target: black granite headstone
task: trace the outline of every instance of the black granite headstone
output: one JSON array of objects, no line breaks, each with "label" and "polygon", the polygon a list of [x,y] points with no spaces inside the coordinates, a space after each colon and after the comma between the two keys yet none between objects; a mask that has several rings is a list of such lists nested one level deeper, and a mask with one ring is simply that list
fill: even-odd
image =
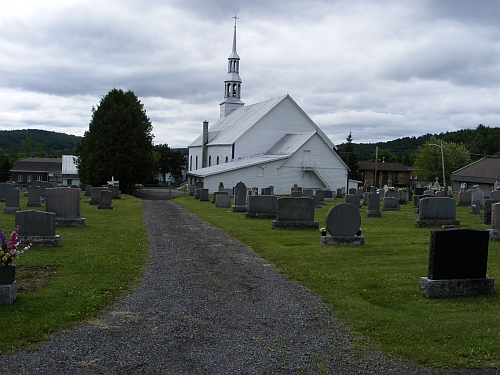
[{"label": "black granite headstone", "polygon": [[428,270],[428,278],[432,280],[485,278],[487,265],[489,237],[489,231],[485,230],[480,230],[456,228],[440,230],[431,231]]}]

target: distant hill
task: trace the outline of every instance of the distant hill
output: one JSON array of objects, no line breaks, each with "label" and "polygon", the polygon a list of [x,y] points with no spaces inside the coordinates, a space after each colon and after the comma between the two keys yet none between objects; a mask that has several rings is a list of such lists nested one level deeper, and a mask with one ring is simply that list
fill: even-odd
[{"label": "distant hill", "polygon": [[[32,152],[39,151],[40,145],[44,156],[70,154],[74,154],[77,144],[81,141],[82,137],[49,131],[33,129],[29,129],[25,130],[0,130],[0,148],[6,151],[10,154],[20,154],[31,146]],[[30,145],[26,143],[30,143],[29,139],[33,140]]]},{"label": "distant hill", "polygon": [[[357,155],[359,161],[367,161],[375,152],[377,147],[381,150],[386,150],[398,157],[398,162],[407,165],[413,165],[414,158],[414,154],[418,147],[428,142],[429,138],[433,136],[446,142],[462,143],[471,154],[472,159],[476,160],[485,156],[500,156],[500,128],[491,128],[480,124],[476,129],[469,129],[436,134],[427,134],[417,137],[405,137],[390,141],[374,143],[353,143],[354,151]],[[338,145],[341,150],[345,143]],[[353,140],[356,138],[356,134],[352,134]]]}]

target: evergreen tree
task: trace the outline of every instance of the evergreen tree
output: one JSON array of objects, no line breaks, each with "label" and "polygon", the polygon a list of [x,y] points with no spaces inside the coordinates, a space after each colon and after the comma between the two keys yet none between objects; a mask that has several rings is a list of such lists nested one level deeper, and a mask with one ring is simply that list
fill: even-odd
[{"label": "evergreen tree", "polygon": [[77,148],[78,159],[77,163],[79,177],[82,183],[98,186],[104,184],[114,176],[115,180],[119,180],[121,190],[129,192],[131,185],[148,180],[153,172],[153,144],[152,125],[141,102],[132,91],[125,92],[120,89],[112,89],[106,96],[102,98],[97,108],[92,108],[92,116],[89,126]]},{"label": "evergreen tree", "polygon": [[0,155],[0,182],[4,182],[9,181],[11,177],[11,173],[10,170],[12,166],[10,162],[9,157],[5,155]]},{"label": "evergreen tree", "polygon": [[357,155],[355,151],[354,152],[354,147],[352,135],[351,130],[346,140],[347,142],[339,146],[337,152],[344,162],[350,169],[349,174],[349,179],[359,179],[359,163]]}]

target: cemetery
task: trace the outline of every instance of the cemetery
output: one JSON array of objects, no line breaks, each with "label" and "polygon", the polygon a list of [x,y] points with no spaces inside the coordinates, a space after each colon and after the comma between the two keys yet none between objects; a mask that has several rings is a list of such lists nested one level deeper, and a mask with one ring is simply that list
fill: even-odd
[{"label": "cemetery", "polygon": [[[461,228],[441,230],[441,227],[416,227],[422,211],[415,213],[413,204],[401,204],[400,210],[380,212],[383,202],[375,192],[368,200],[366,215],[342,197],[325,199],[319,208],[309,208],[314,198],[264,195],[242,185],[234,188],[234,198],[227,194],[208,194],[207,202],[199,201],[203,191],[200,186],[198,200],[190,192],[175,198],[174,202],[186,207],[207,222],[222,229],[232,237],[248,245],[269,263],[275,266],[290,279],[298,281],[328,304],[342,320],[360,332],[376,338],[376,343],[391,353],[430,366],[460,367],[467,366],[483,368],[489,366],[490,360],[479,360],[475,354],[463,355],[467,348],[479,348],[496,361],[500,360],[500,346],[496,334],[500,328],[500,298],[494,288],[494,280],[500,276],[500,241],[485,240],[498,224],[496,203],[491,203],[491,225],[486,224],[471,212],[471,206],[457,204],[459,198],[433,197],[427,200],[451,199],[455,204],[455,218]],[[30,267],[50,266],[49,283],[34,292],[27,293],[19,278],[16,301],[10,306],[1,306],[5,311],[29,306],[32,311],[52,310],[55,315],[88,317],[106,305],[120,290],[115,278],[126,284],[137,282],[147,251],[147,240],[141,217],[141,200],[123,194],[119,201],[112,200],[113,209],[98,210],[95,205],[82,204],[79,212],[88,224],[84,227],[54,227],[61,247],[39,246],[22,255],[16,263],[19,276]],[[439,257],[433,258],[442,243],[452,243],[452,249],[465,242],[460,231],[478,232],[478,238],[468,242],[463,251],[481,246],[483,256],[476,268],[479,273],[451,275],[458,281],[444,286],[452,295],[440,295],[443,286],[434,287],[450,276],[443,273]],[[25,227],[33,218],[16,218],[37,211],[26,208],[27,199],[21,192],[19,205],[23,208],[14,215],[0,213],[0,227],[8,231],[16,222]],[[342,243],[324,243],[336,235],[355,237],[361,246],[346,246]],[[281,230],[279,222],[312,221],[314,230],[304,230],[297,226]],[[37,317],[27,312],[20,317],[22,324],[36,324]],[[29,297],[44,292],[53,295],[54,303]],[[20,330],[19,338],[10,345],[19,347],[27,344]],[[123,250],[136,252],[137,257],[123,257]],[[321,236],[317,226],[329,228],[327,235]],[[99,196],[100,204],[111,204],[108,193],[104,203]],[[444,248],[444,252],[453,261],[458,260]],[[301,200],[299,208],[292,202],[292,198]],[[473,280],[469,286],[461,287],[468,278]],[[280,202],[290,205],[280,212]],[[443,232],[452,238],[440,238]],[[250,218],[248,212],[260,213]],[[481,319],[476,318],[480,307]],[[481,338],[474,334],[482,331]],[[57,325],[50,330],[59,330]],[[82,241],[82,237],[93,240]]]}]

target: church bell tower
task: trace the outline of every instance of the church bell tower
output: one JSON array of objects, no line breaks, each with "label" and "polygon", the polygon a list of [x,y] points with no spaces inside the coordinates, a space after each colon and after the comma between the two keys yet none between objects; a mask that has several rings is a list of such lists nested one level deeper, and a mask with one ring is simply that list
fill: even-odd
[{"label": "church bell tower", "polygon": [[239,75],[239,63],[240,59],[236,51],[236,20],[238,19],[235,14],[234,19],[235,19],[233,41],[232,52],[228,58],[228,72],[226,80],[224,82],[224,99],[220,106],[220,118],[224,117],[231,113],[234,110],[244,105],[244,104],[241,100],[241,79]]}]

